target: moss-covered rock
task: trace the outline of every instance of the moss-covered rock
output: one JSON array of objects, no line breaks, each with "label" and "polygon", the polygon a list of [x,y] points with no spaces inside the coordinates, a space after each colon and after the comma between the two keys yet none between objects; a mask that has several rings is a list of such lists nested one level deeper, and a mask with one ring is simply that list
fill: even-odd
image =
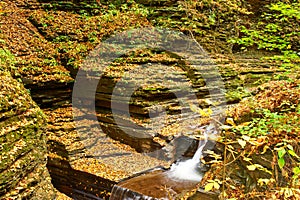
[{"label": "moss-covered rock", "polygon": [[28,92],[21,83],[13,79],[9,72],[5,71],[0,71],[0,144],[0,197],[6,199],[19,199],[23,198],[38,199],[49,199],[53,198],[54,192],[52,184],[50,182],[50,177],[46,168],[46,146],[44,133],[42,129],[45,123],[45,117],[40,109],[32,100]]}]

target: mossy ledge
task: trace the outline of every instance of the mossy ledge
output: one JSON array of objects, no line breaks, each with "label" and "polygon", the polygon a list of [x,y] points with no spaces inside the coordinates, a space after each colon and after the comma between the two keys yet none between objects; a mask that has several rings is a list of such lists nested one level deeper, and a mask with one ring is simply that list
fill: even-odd
[{"label": "mossy ledge", "polygon": [[0,153],[0,195],[1,199],[45,199],[45,197],[49,199],[54,198],[54,189],[50,181],[50,177],[46,168],[46,145],[44,132],[42,127],[45,125],[45,117],[41,110],[31,98],[28,92],[21,83],[11,77],[10,73],[1,71],[0,74],[0,139],[1,146]]}]

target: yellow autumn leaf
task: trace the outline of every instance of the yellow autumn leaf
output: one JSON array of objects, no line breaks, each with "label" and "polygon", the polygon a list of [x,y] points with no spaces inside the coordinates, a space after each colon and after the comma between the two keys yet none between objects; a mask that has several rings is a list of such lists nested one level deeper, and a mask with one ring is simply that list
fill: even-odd
[{"label": "yellow autumn leaf", "polygon": [[232,129],[234,127],[227,125],[223,125],[222,124],[221,129],[227,131]]},{"label": "yellow autumn leaf", "polygon": [[244,156],[243,160],[248,162],[252,160],[251,158],[245,157]]},{"label": "yellow autumn leaf", "polygon": [[214,182],[213,182],[206,184],[204,190],[207,191],[211,191],[212,190],[214,186]]},{"label": "yellow autumn leaf", "polygon": [[199,107],[193,104],[190,104],[189,106],[191,110],[191,111],[199,113],[199,109],[201,109]]},{"label": "yellow autumn leaf", "polygon": [[214,188],[218,190],[220,187],[219,183],[215,182],[213,183],[214,185],[213,184]]},{"label": "yellow autumn leaf", "polygon": [[210,117],[213,112],[211,108],[206,109],[202,109],[197,106],[193,104],[190,104],[189,106],[191,111],[198,113],[202,116],[205,117]]},{"label": "yellow autumn leaf", "polygon": [[251,139],[249,136],[243,135],[242,138],[243,140],[248,141]]},{"label": "yellow autumn leaf", "polygon": [[234,122],[233,118],[227,118],[226,121],[226,123],[230,124],[232,126],[236,126],[235,122]]},{"label": "yellow autumn leaf", "polygon": [[201,109],[199,109],[199,112],[201,116],[206,117],[210,117],[211,113],[212,115],[212,110],[209,108],[205,110]]},{"label": "yellow autumn leaf", "polygon": [[270,147],[267,145],[265,145],[262,152],[260,153],[263,154],[267,151],[267,149]]},{"label": "yellow autumn leaf", "polygon": [[250,144],[255,146],[259,146],[263,143],[261,143],[257,141],[255,140],[257,139],[252,139],[252,137],[249,141]]},{"label": "yellow autumn leaf", "polygon": [[249,165],[247,166],[248,170],[253,171],[255,170],[257,166],[255,165]]},{"label": "yellow autumn leaf", "polygon": [[259,178],[257,182],[260,186],[267,185],[270,183],[275,182],[275,179],[270,178],[272,179],[264,179],[260,178],[260,180]]},{"label": "yellow autumn leaf", "polygon": [[241,139],[238,139],[238,142],[243,149],[246,145],[246,141]]}]

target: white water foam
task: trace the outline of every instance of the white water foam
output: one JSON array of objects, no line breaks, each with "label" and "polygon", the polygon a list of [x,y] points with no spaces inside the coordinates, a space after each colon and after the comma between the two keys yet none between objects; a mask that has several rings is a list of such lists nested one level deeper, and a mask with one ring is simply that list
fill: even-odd
[{"label": "white water foam", "polygon": [[183,180],[187,180],[191,181],[200,182],[202,178],[202,175],[197,167],[199,163],[192,159],[190,159],[183,162],[180,162],[172,165],[170,171],[168,171],[168,176],[173,179],[176,180],[176,179]]},{"label": "white water foam", "polygon": [[204,136],[204,140],[199,141],[198,149],[197,150],[192,159],[177,163],[172,165],[170,170],[168,173],[169,177],[173,179],[187,180],[200,182],[203,176],[200,172],[199,168],[198,167],[201,161],[200,160],[202,157],[202,153],[203,149],[207,143],[208,139],[208,135],[212,134],[216,134],[215,127],[211,124],[204,130],[203,134]]}]

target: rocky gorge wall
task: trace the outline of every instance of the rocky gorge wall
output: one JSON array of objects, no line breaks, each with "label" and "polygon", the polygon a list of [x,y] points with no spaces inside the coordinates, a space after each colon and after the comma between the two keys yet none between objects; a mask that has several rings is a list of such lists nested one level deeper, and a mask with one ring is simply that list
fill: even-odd
[{"label": "rocky gorge wall", "polygon": [[45,132],[43,129],[46,121],[44,115],[38,106],[32,100],[28,92],[21,83],[12,78],[9,72],[1,71],[0,74],[0,95],[1,99],[0,108],[0,120],[0,135],[1,149],[0,158],[1,162],[0,167],[0,184],[1,182],[0,193],[1,199],[49,199],[54,198],[55,194],[48,171],[46,167],[46,137]]},{"label": "rocky gorge wall", "polygon": [[[100,15],[103,10],[108,9],[107,4],[103,3],[103,7],[97,7],[99,13],[89,16],[78,12],[83,9],[78,2],[63,1],[60,5],[57,1],[18,0],[9,1],[1,1],[0,27],[1,31],[1,48],[8,49],[16,58],[15,65],[1,74],[1,102],[3,97],[3,107],[1,103],[1,120],[4,145],[1,154],[2,170],[0,179],[3,183],[2,195],[6,198],[15,196],[32,198],[36,196],[51,199],[53,193],[45,167],[45,144],[47,140],[48,152],[47,167],[50,173],[53,185],[60,191],[73,198],[86,199],[108,198],[110,190],[115,183],[136,173],[159,165],[168,167],[169,163],[138,153],[150,151],[156,148],[161,148],[167,143],[174,132],[179,133],[187,130],[177,130],[166,127],[165,132],[146,141],[138,141],[120,133],[116,129],[116,125],[109,110],[110,92],[100,87],[96,94],[96,102],[99,121],[106,132],[102,133],[91,145],[100,149],[90,149],[82,144],[87,142],[78,133],[73,118],[71,103],[72,88],[77,71],[87,54],[104,39],[115,31],[120,31],[144,25],[163,24],[163,22],[153,22],[153,19],[163,13],[170,16],[178,21],[184,12],[176,10],[176,4],[171,1],[137,1],[137,2],[156,9],[151,18],[146,17],[137,12],[119,12]],[[225,54],[226,38],[232,29],[234,22],[224,23],[222,31],[215,30],[216,35],[208,33],[212,32],[200,24],[199,28],[206,29],[207,37],[198,35],[199,40],[209,51],[216,52],[210,55],[218,67],[227,90],[227,103],[234,103],[251,93],[251,87],[259,84],[272,75],[281,72],[268,63],[261,61],[262,53],[256,52],[229,54]],[[159,96],[168,108],[168,112],[176,116],[181,108],[169,100],[175,98],[168,91],[157,88],[148,88],[137,92],[136,99],[132,102],[131,111],[137,121],[146,124],[149,117],[146,108],[155,103],[152,99]],[[161,63],[171,67],[179,61],[161,52],[149,51],[142,51],[126,58],[121,63],[117,64],[114,72],[103,79],[103,84],[111,86],[115,84],[114,79],[119,78],[119,72],[123,69],[146,63]],[[200,84],[198,94],[204,108],[209,106],[205,101],[207,93]],[[89,130],[93,122],[87,117],[89,113],[81,113],[86,120],[80,130]],[[13,157],[3,158],[11,153]],[[27,172],[32,172],[27,178]],[[13,178],[17,173],[19,178]],[[99,154],[90,153],[99,151]],[[220,44],[222,51],[218,50]],[[30,91],[29,95],[26,89]]]}]

